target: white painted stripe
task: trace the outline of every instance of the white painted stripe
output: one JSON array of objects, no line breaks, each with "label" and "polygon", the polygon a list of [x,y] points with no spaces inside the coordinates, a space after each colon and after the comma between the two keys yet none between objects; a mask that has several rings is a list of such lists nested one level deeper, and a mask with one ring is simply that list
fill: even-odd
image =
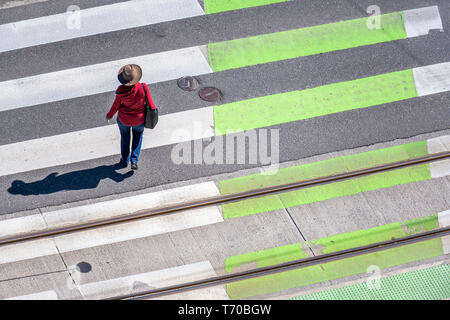
[{"label": "white painted stripe", "polygon": [[423,96],[449,91],[450,89],[450,62],[448,62],[421,67],[415,68],[414,67],[413,72],[416,88],[419,96]]},{"label": "white painted stripe", "polygon": [[4,246],[0,246],[0,264],[19,261],[56,254],[66,252],[137,239],[165,233],[173,232],[220,222],[224,221],[218,207],[216,206],[209,206],[203,208],[187,210],[174,214],[158,216],[120,224],[58,236],[51,239],[36,240]]},{"label": "white painted stripe", "polygon": [[191,291],[188,291],[176,294],[169,295],[151,299],[145,299],[148,300],[228,300],[230,299],[226,292],[225,285],[216,286],[208,288],[204,288]]},{"label": "white painted stripe", "polygon": [[0,221],[0,238],[16,236],[20,234],[46,230],[48,227],[52,228],[65,227],[128,214],[142,210],[147,210],[154,209],[165,206],[180,204],[187,201],[197,201],[203,199],[221,195],[215,183],[211,181],[202,183],[190,185],[134,196],[101,202],[80,206],[46,212],[42,214],[38,214],[3,220]]},{"label": "white painted stripe", "polygon": [[209,206],[207,207],[188,210],[173,214],[158,216],[120,224],[89,230],[73,233],[55,237],[55,242],[60,252],[67,252],[104,245],[157,235],[216,223],[224,221],[217,206]]},{"label": "white painted stripe", "polygon": [[[87,299],[102,299],[125,294],[169,286],[216,276],[215,272],[209,261],[201,262],[144,273],[114,279],[91,283],[83,284],[79,285],[79,289]],[[218,294],[218,298],[226,296],[225,292]]]},{"label": "white painted stripe", "polygon": [[2,52],[70,39],[137,27],[180,19],[198,16],[205,14],[197,0],[133,0],[113,4],[73,11],[0,25],[0,52]]},{"label": "white painted stripe", "polygon": [[428,34],[430,30],[438,29],[443,33],[443,26],[438,7],[436,6],[426,7],[417,9],[407,10],[404,11],[405,26],[406,32],[408,38],[420,36]]},{"label": "white painted stripe", "polygon": [[211,73],[212,71],[207,60],[199,47],[191,47],[176,50],[135,57],[70,69],[23,78],[0,82],[2,93],[0,97],[0,111],[4,111],[24,107],[36,105],[113,91],[118,87],[117,72],[124,64],[133,63],[140,65],[143,71],[141,82],[152,83],[172,80],[187,75],[197,75]]},{"label": "white painted stripe", "polygon": [[40,257],[42,256],[57,255],[58,251],[55,246],[53,240],[49,239],[43,239],[39,240],[26,241],[22,243],[0,246],[0,264],[2,264],[25,260]]},{"label": "white painted stripe", "polygon": [[203,199],[221,195],[215,183],[211,181],[202,183],[195,184],[134,196],[112,200],[91,204],[53,211],[43,213],[46,224],[50,227],[60,227],[85,223],[95,220],[103,219],[128,214],[142,210],[148,210],[162,207],[175,205],[190,201],[197,201]]},{"label": "white painted stripe", "polygon": [[[3,162],[0,168],[0,176],[7,175],[44,168],[100,158],[120,154],[120,134],[116,124],[84,130],[0,146],[0,154]],[[141,149],[146,149],[214,136],[213,106],[161,116],[157,127],[153,130],[145,130]]]},{"label": "white painted stripe", "polygon": [[450,160],[440,160],[442,161],[438,161],[430,163],[430,167],[431,175],[432,178],[439,178],[444,177],[450,175]]},{"label": "white painted stripe", "polygon": [[0,221],[0,238],[3,238],[20,234],[25,233],[29,233],[35,231],[40,231],[46,229],[47,227],[42,215],[38,214],[34,214],[36,215],[31,215],[22,217],[3,220]]},{"label": "white painted stripe", "polygon": [[427,140],[427,143],[428,153],[431,154],[446,152],[450,151],[450,135],[445,135],[447,136],[442,136],[430,139]]},{"label": "white painted stripe", "polygon": [[[446,227],[450,226],[450,210],[445,210],[447,211],[441,212],[438,215],[438,219],[440,227]],[[444,254],[449,254],[450,252],[450,236],[446,236],[442,237],[443,248],[444,250]]]},{"label": "white painted stripe", "polygon": [[[432,154],[450,151],[450,135],[442,136],[430,139],[427,140],[427,144],[428,154]],[[450,175],[450,160],[443,160],[439,161],[430,163],[431,178],[438,178]]]},{"label": "white painted stripe", "polygon": [[58,297],[56,292],[52,290],[48,290],[50,291],[45,291],[26,295],[13,297],[4,299],[2,300],[58,300]]},{"label": "white painted stripe", "polygon": [[4,3],[0,3],[0,9],[5,9],[15,7],[32,4],[40,2],[46,2],[50,0],[10,0],[12,1],[7,1]]}]

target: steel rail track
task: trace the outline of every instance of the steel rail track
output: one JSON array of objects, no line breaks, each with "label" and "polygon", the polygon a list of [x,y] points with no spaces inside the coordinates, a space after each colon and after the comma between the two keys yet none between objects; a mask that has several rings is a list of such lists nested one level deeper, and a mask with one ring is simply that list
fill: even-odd
[{"label": "steel rail track", "polygon": [[443,236],[450,235],[450,226],[417,234],[358,247],[312,257],[302,259],[289,262],[267,267],[257,268],[242,272],[208,278],[201,280],[155,289],[143,292],[113,297],[104,300],[125,300],[148,299],[214,286],[268,275],[301,268],[344,259],[395,248],[410,244],[438,238]]},{"label": "steel rail track", "polygon": [[138,211],[130,214],[117,216],[112,218],[97,220],[86,223],[71,226],[61,227],[25,234],[21,234],[10,237],[6,237],[0,238],[0,246],[11,244],[70,233],[137,220],[160,215],[175,213],[179,211],[213,205],[220,204],[282,192],[297,189],[340,181],[393,170],[441,160],[450,159],[450,152],[444,152],[408,160],[391,163],[364,169],[300,181],[292,183],[275,186],[267,187],[236,193],[217,196],[204,199],[170,206]]}]

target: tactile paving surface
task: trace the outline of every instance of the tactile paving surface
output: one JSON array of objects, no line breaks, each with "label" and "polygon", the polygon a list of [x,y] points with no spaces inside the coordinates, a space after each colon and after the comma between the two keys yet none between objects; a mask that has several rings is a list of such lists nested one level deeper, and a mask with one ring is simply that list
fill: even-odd
[{"label": "tactile paving surface", "polygon": [[373,280],[347,286],[291,298],[291,300],[438,300],[450,298],[450,264],[443,264],[437,266],[381,278],[378,283]]}]

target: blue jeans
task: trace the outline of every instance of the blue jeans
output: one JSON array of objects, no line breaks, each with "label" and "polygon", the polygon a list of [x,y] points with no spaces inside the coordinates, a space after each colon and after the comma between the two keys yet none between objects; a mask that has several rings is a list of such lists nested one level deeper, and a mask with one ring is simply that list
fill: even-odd
[{"label": "blue jeans", "polygon": [[[122,159],[128,164],[131,159],[131,163],[137,163],[140,154],[143,136],[144,129],[145,127],[143,122],[141,125],[135,126],[128,126],[120,122],[119,118],[117,118],[117,121],[119,128],[121,136],[121,151]],[[131,128],[132,135],[131,158],[130,155],[130,141],[131,137],[130,132]]]}]

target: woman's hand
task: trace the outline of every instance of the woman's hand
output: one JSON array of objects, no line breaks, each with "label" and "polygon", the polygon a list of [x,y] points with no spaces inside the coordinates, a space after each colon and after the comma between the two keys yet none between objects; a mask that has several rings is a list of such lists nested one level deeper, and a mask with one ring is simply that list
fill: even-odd
[{"label": "woman's hand", "polygon": [[111,118],[108,118],[108,116],[106,116],[106,121],[109,125],[110,121]]}]

